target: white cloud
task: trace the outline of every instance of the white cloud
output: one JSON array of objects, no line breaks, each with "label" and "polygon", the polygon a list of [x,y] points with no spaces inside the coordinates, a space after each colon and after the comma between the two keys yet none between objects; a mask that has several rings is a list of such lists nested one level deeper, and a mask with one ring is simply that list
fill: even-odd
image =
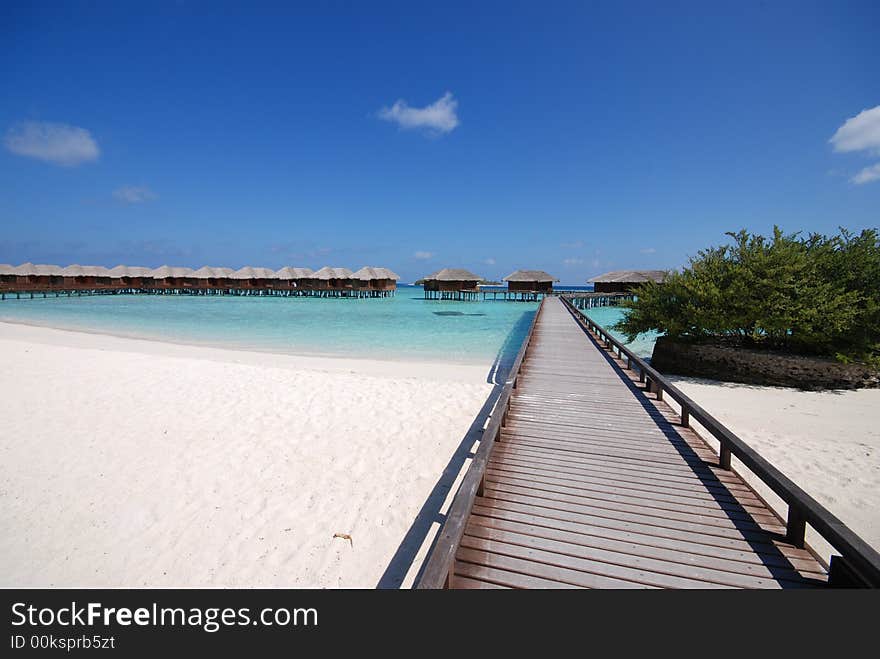
[{"label": "white cloud", "polygon": [[579,249],[584,247],[583,241],[578,240],[570,243],[562,243],[560,247],[567,249]]},{"label": "white cloud", "polygon": [[579,258],[567,258],[562,261],[564,266],[569,267],[579,265],[584,263],[584,260]]},{"label": "white cloud", "polygon": [[143,203],[155,199],[156,195],[147,186],[136,186],[126,185],[119,188],[113,192],[113,196],[119,201],[130,204]]},{"label": "white cloud", "polygon": [[416,251],[413,255],[414,258],[418,260],[428,260],[433,258],[434,254],[430,252],[424,251]]},{"label": "white cloud", "polygon": [[851,182],[857,184],[863,184],[878,180],[880,180],[880,163],[864,168],[854,176],[851,178]]},{"label": "white cloud", "polygon": [[496,260],[493,258],[488,258],[484,260],[484,264],[489,265],[494,265],[496,264]]},{"label": "white cloud", "polygon": [[829,141],[833,146],[835,151],[846,152],[868,150],[880,152],[880,105],[873,108],[864,110],[854,117],[848,119],[837,130]]},{"label": "white cloud", "polygon": [[59,123],[26,121],[15,125],[7,131],[4,141],[6,148],[14,154],[46,161],[65,166],[75,166],[85,162],[97,160],[100,154],[98,146],[89,131],[82,128]]},{"label": "white cloud", "polygon": [[459,120],[456,113],[458,103],[453,97],[452,92],[446,92],[442,97],[433,103],[422,108],[410,107],[405,100],[397,100],[393,106],[382,108],[379,112],[379,118],[396,123],[403,129],[425,129],[431,133],[449,133],[459,125]]},{"label": "white cloud", "polygon": [[640,253],[645,254],[653,254],[657,252],[656,248],[650,247],[646,248],[640,249]]}]

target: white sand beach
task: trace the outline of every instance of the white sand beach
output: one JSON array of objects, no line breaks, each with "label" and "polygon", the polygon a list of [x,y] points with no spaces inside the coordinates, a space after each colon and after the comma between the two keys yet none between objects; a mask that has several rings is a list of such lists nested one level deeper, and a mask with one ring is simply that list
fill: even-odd
[{"label": "white sand beach", "polygon": [[[149,586],[376,587],[398,547],[493,388],[485,381],[490,367],[286,356],[177,345],[0,323],[0,551],[0,587],[82,587]],[[421,556],[407,575],[391,576],[411,584]]]},{"label": "white sand beach", "polygon": [[[668,377],[680,389],[745,441],[875,548],[880,548],[880,389],[814,392],[778,387],[763,387],[673,376]],[[779,514],[785,517],[788,507],[735,458],[732,465]],[[808,542],[827,559],[832,549],[816,534],[808,529]],[[695,422],[694,427],[717,449],[717,442]]]}]

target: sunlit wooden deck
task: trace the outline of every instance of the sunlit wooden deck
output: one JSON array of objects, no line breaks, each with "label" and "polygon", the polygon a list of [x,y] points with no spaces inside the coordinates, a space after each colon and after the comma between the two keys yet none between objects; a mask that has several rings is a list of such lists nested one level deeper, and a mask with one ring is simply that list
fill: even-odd
[{"label": "sunlit wooden deck", "polygon": [[809,550],[786,542],[786,522],[775,515],[735,472],[718,467],[720,457],[663,402],[647,392],[637,375],[580,326],[560,300],[548,297],[543,303],[494,445],[485,462],[475,466],[483,471],[467,514],[457,521],[452,510],[445,530],[459,538],[445,584],[452,588],[788,588],[826,585],[827,571]]}]

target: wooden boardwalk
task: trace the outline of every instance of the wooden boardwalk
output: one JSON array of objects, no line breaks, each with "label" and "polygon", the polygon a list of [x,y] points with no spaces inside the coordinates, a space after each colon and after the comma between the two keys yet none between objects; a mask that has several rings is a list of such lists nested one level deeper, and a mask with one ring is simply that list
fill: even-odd
[{"label": "wooden boardwalk", "polygon": [[826,586],[827,572],[810,551],[785,542],[786,526],[735,472],[718,467],[718,456],[692,429],[682,426],[678,414],[643,388],[638,376],[578,324],[560,299],[548,297],[543,303],[496,442],[489,456],[469,514],[464,516],[447,586],[454,588],[772,588]]}]

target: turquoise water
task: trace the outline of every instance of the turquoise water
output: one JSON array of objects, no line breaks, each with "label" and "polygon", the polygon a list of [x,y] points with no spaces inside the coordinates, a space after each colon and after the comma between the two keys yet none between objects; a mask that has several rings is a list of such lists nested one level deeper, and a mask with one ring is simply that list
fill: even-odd
[{"label": "turquoise water", "polygon": [[148,339],[295,354],[319,354],[387,359],[468,362],[513,361],[537,307],[536,303],[424,301],[421,287],[400,287],[395,297],[372,299],[334,299],[262,297],[120,295],[24,299],[0,301],[0,320]]},{"label": "turquoise water", "polygon": [[625,336],[611,329],[611,326],[621,319],[625,314],[627,310],[617,307],[596,307],[583,312],[587,315],[595,322],[607,329],[610,334],[622,342],[635,354],[640,357],[647,358],[651,357],[656,339],[659,335],[654,332],[640,334],[634,342],[626,343]]},{"label": "turquoise water", "polygon": [[[335,299],[262,297],[126,295],[8,299],[0,303],[0,320],[163,341],[295,354],[317,354],[385,359],[445,361],[464,363],[485,363],[493,360],[499,368],[512,362],[537,308],[537,303],[424,301],[421,287],[402,286],[394,298],[364,299]],[[614,307],[598,307],[587,312],[597,323],[609,328],[625,311]],[[656,335],[642,335],[629,346],[639,356],[650,357]]]}]

